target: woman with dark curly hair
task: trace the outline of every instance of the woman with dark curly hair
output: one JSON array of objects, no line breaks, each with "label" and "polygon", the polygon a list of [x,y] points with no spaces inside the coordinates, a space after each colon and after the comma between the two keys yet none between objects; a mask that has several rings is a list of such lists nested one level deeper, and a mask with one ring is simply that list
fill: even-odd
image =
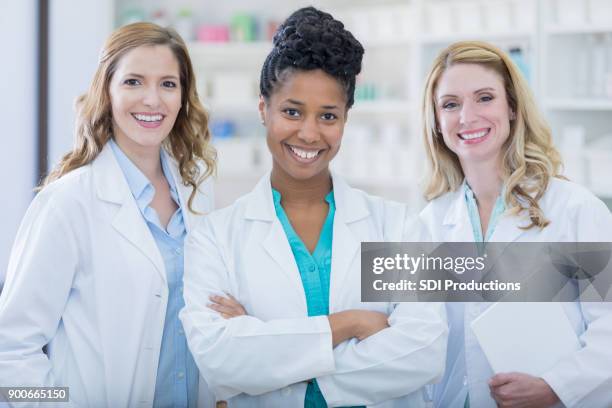
[{"label": "woman with dark curly hair", "polygon": [[212,184],[209,177],[215,169],[215,154],[209,144],[208,117],[197,97],[194,72],[185,44],[175,31],[146,22],[123,26],[111,34],[101,52],[98,66],[89,90],[77,100],[77,118],[74,149],[66,154],[45,181],[26,213],[12,250],[6,284],[0,298],[0,386],[68,386],[70,406],[81,407],[195,407],[198,401],[199,374],[183,335],[177,312],[182,308],[183,243],[186,234],[212,206]]},{"label": "woman with dark curly hair", "polygon": [[360,299],[360,242],[365,241],[396,241],[418,239],[421,230],[402,204],[388,202],[349,187],[339,176],[330,172],[329,164],[339,150],[347,114],[354,101],[355,76],[360,72],[363,47],[333,16],[310,7],[296,11],[279,28],[274,38],[274,46],[262,67],[259,108],[274,166],[252,191],[231,206],[208,216],[186,243],[185,308],[180,314],[195,361],[218,399],[227,399],[231,407],[311,407],[372,405],[387,407],[424,405],[421,387],[439,378],[443,368],[447,334],[443,306],[432,304],[363,303]]}]

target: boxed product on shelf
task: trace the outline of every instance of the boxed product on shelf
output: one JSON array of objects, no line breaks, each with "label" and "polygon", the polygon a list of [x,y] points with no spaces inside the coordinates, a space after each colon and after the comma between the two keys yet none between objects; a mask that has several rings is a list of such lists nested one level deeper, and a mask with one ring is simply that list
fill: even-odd
[{"label": "boxed product on shelf", "polygon": [[590,8],[589,12],[590,16],[590,20],[594,25],[603,26],[608,26],[612,25],[612,2],[609,0],[590,0],[589,4]]},{"label": "boxed product on shelf", "polygon": [[565,0],[556,0],[556,14],[557,24],[564,26],[581,26],[587,22],[587,1]]},{"label": "boxed product on shelf", "polygon": [[587,144],[584,150],[584,154],[587,162],[589,179],[589,188],[595,193],[604,197],[612,197],[612,180],[609,178],[612,173],[612,133],[604,135]]}]

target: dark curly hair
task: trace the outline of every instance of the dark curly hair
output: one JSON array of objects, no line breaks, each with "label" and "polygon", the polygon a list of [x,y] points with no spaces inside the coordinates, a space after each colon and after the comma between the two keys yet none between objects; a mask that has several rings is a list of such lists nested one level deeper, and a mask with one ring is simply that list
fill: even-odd
[{"label": "dark curly hair", "polygon": [[323,12],[313,7],[306,7],[296,11],[288,17],[286,21],[280,25],[273,38],[273,49],[267,57],[262,67],[260,79],[260,94],[267,100],[274,91],[276,86],[284,80],[287,74],[296,70],[311,70],[320,69],[336,79],[346,91],[347,109],[354,104],[355,77],[361,70],[361,64],[364,51],[362,46],[344,26],[340,21],[336,20],[328,13]]}]

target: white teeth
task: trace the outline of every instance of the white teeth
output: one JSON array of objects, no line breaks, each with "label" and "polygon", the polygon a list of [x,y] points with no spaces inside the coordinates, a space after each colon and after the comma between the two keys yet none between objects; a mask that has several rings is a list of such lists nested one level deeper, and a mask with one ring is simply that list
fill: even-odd
[{"label": "white teeth", "polygon": [[483,131],[474,133],[464,133],[460,134],[462,139],[468,140],[480,138],[485,136],[488,132],[488,130]]},{"label": "white teeth", "polygon": [[162,119],[162,115],[159,114],[155,115],[148,115],[138,114],[134,114],[134,117],[139,120],[148,122],[161,121]]},{"label": "white teeth", "polygon": [[301,158],[306,159],[311,159],[315,157],[319,154],[319,151],[309,151],[303,150],[293,146],[289,145],[289,146],[293,153],[294,153]]}]

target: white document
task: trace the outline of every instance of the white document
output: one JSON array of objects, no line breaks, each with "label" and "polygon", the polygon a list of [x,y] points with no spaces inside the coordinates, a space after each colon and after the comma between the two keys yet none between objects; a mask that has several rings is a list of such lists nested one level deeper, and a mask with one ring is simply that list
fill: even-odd
[{"label": "white document", "polygon": [[519,372],[539,376],[554,366],[559,360],[580,348],[580,343],[560,303],[499,302],[493,305],[471,323],[472,328],[492,368],[495,373],[508,372]]}]

